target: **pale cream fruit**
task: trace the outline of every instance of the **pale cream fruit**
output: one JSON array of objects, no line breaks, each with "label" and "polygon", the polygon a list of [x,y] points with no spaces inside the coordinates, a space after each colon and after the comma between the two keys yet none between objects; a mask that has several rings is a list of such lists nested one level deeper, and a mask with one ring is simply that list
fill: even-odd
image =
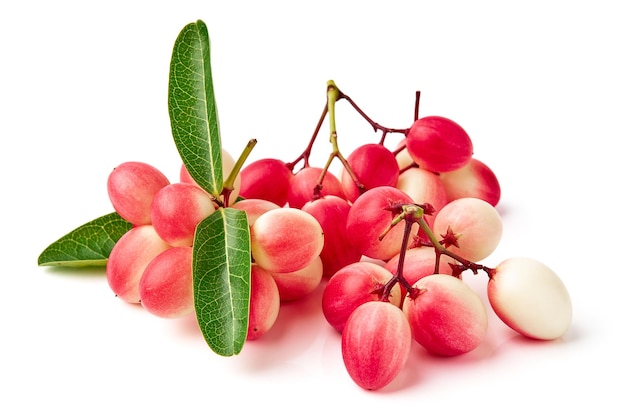
[{"label": "pale cream fruit", "polygon": [[508,258],[498,265],[488,284],[488,299],[495,312],[505,324],[521,334],[530,338],[545,340],[556,339],[564,335],[569,328],[572,320],[572,302],[566,287],[558,275],[546,265],[534,259],[523,257]]}]

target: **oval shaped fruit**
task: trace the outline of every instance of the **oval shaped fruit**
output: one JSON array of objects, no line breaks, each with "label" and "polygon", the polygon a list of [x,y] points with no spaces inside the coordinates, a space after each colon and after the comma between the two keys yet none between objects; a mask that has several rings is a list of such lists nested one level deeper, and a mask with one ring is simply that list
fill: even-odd
[{"label": "oval shaped fruit", "polygon": [[[380,238],[384,231],[388,229],[396,215],[390,209],[393,205],[410,204],[414,203],[410,196],[395,187],[385,186],[380,186],[365,192],[354,202],[349,211],[346,226],[346,230],[352,245],[357,248],[360,254],[375,259],[386,261],[400,252],[404,233],[404,225],[398,225],[390,229],[382,239]],[[413,230],[417,231],[418,227],[415,223]]]},{"label": "oval shaped fruit", "polygon": [[192,247],[172,247],[157,255],[146,267],[139,282],[139,292],[141,304],[147,311],[157,316],[165,318],[178,318],[194,312],[194,306],[192,262]]},{"label": "oval shaped fruit", "polygon": [[267,211],[258,217],[250,229],[251,252],[255,262],[268,271],[282,273],[295,271],[303,268],[320,255],[324,244],[323,230],[318,221],[310,214],[299,209],[284,207]]},{"label": "oval shaped fruit", "polygon": [[117,166],[109,175],[107,181],[107,190],[109,198],[116,212],[123,218],[135,226],[149,224],[151,223],[150,210],[150,206],[155,194],[161,189],[170,183],[166,176],[158,169],[151,165],[142,162],[132,161],[128,161]]},{"label": "oval shaped fruit", "polygon": [[488,320],[484,305],[476,292],[459,278],[444,274],[433,274],[417,281],[413,287],[417,289],[418,293],[416,297],[407,296],[403,304],[403,309],[411,328],[413,339],[429,351],[437,355],[446,356],[453,356],[469,352],[479,346],[486,335]]},{"label": "oval shaped fruit", "polygon": [[158,234],[152,225],[143,225],[134,227],[124,234],[115,244],[109,256],[106,267],[106,274],[108,283],[112,291],[121,299],[130,303],[140,303],[139,282],[143,273],[147,266],[157,255],[171,247]]},{"label": "oval shaped fruit", "polygon": [[376,143],[369,143],[358,147],[352,151],[346,159],[349,166],[353,173],[364,188],[361,192],[344,166],[339,177],[346,199],[353,202],[359,197],[361,193],[370,189],[380,186],[389,186],[396,187],[399,175],[399,167],[394,154],[383,145]]},{"label": "oval shaped fruit", "polygon": [[498,317],[511,328],[526,337],[543,340],[549,340],[558,338],[564,335],[570,326],[572,319],[572,302],[566,287],[557,274],[546,265],[534,259],[523,257],[514,257],[501,262],[495,269],[488,284],[488,299]]},{"label": "oval shaped fruit", "polygon": [[501,217],[497,210],[489,203],[479,198],[467,197],[448,202],[435,216],[432,229],[436,236],[445,236],[448,232],[448,227],[456,237],[456,245],[448,247],[450,251],[470,261],[475,262],[483,260],[495,250],[501,239],[503,231],[503,225]]},{"label": "oval shaped fruit", "polygon": [[422,168],[435,172],[446,172],[458,169],[465,165],[470,159],[473,153],[473,144],[465,130],[457,123],[447,118],[439,116],[428,116],[416,120],[408,132],[406,140],[407,151],[415,162]]},{"label": "oval shaped fruit", "polygon": [[[369,301],[376,301],[380,300],[379,290],[392,278],[393,274],[380,265],[371,262],[361,261],[353,263],[342,268],[331,277],[325,287],[322,296],[322,311],[328,323],[338,331],[342,332],[348,318],[357,307]],[[389,298],[389,302],[396,306],[400,305],[402,300],[400,287],[397,283],[392,288]]]},{"label": "oval shaped fruit", "polygon": [[358,307],[350,316],[342,334],[342,356],[347,372],[356,384],[367,390],[377,390],[383,388],[394,380],[404,367],[408,359],[411,346],[411,331],[405,316],[399,308],[387,302],[375,301],[370,301]]}]

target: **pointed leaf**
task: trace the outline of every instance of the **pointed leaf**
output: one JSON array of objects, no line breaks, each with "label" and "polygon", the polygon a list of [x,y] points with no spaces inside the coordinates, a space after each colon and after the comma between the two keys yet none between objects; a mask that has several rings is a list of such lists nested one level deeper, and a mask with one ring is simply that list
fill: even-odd
[{"label": "pointed leaf", "polygon": [[222,356],[231,356],[240,352],[243,347],[247,334],[250,292],[250,272],[251,266],[250,243],[250,233],[245,211],[229,208],[219,208],[197,226],[193,249],[193,275],[196,316],[201,329],[207,343],[213,351]]},{"label": "pointed leaf", "polygon": [[175,143],[183,162],[192,178],[203,188],[216,197],[222,192],[223,180],[220,132],[211,71],[210,56],[210,42],[206,25],[200,20],[184,27],[175,42],[170,65],[168,101],[171,127]]},{"label": "pointed leaf", "polygon": [[100,217],[82,225],[72,231],[51,244],[39,255],[38,266],[66,266],[70,267],[83,266],[102,266],[106,264],[112,248],[122,235],[132,228],[132,224],[121,218],[118,214],[114,212]]}]

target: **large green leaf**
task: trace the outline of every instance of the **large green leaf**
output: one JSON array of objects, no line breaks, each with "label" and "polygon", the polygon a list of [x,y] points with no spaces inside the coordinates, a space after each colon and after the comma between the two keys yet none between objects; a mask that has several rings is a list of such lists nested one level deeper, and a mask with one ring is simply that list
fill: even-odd
[{"label": "large green leaf", "polygon": [[114,212],[100,217],[82,225],[72,231],[51,244],[39,255],[38,266],[101,266],[106,264],[112,248],[122,235],[132,228],[132,224],[121,218],[118,214]]},{"label": "large green leaf", "polygon": [[213,87],[210,58],[210,42],[207,28],[203,21],[199,20],[185,26],[175,41],[170,66],[168,103],[172,133],[179,153],[192,178],[203,188],[216,197],[222,192],[223,178],[221,155],[221,144],[218,117]]},{"label": "large green leaf", "polygon": [[250,292],[250,275],[251,265],[249,225],[244,211],[231,208],[220,208],[200,223],[196,229],[193,250],[193,272],[195,307],[197,319],[205,339],[212,350],[221,356],[231,356],[240,353],[246,340],[248,323]]}]

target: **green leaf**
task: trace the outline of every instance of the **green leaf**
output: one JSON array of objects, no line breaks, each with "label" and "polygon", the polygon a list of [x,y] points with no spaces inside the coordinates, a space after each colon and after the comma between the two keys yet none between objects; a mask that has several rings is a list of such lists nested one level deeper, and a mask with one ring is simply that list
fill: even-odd
[{"label": "green leaf", "polygon": [[122,235],[132,228],[132,224],[121,218],[118,214],[114,212],[95,219],[75,229],[51,244],[39,255],[38,266],[66,266],[70,267],[85,266],[102,266],[106,264],[112,248]]},{"label": "green leaf", "polygon": [[250,233],[247,218],[244,211],[231,208],[220,208],[201,222],[196,229],[193,250],[193,278],[196,316],[206,342],[215,353],[224,356],[230,356],[240,353],[246,340],[249,314],[251,258],[250,251]]},{"label": "green leaf", "polygon": [[198,21],[185,26],[175,41],[170,66],[168,103],[171,127],[175,143],[183,162],[192,178],[209,193],[218,197],[222,191],[223,181],[220,132],[211,71],[210,54],[210,42],[207,28],[203,21]]}]

